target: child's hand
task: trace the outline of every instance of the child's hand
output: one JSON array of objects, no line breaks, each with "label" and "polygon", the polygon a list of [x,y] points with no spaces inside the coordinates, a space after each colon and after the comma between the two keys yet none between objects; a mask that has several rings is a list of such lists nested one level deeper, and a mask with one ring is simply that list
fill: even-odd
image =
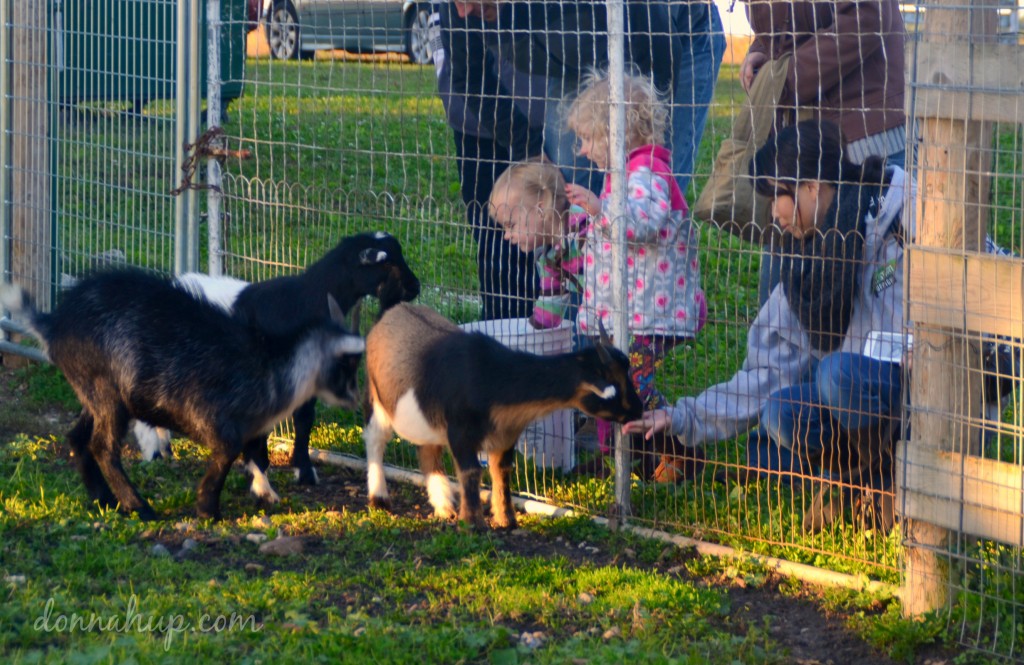
[{"label": "child's hand", "polygon": [[577,205],[584,209],[589,215],[594,216],[598,215],[601,210],[600,200],[597,195],[588,189],[578,184],[570,183],[566,185],[566,194],[570,204]]}]

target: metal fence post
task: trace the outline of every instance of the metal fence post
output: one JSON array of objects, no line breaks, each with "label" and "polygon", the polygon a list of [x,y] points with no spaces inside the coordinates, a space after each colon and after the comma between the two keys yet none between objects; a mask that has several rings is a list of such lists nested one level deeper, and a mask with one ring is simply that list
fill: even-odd
[{"label": "metal fence post", "polygon": [[[221,0],[207,0],[207,128],[211,129],[220,126],[222,111],[221,84],[221,65],[220,38],[223,26],[221,19]],[[206,194],[208,261],[208,274],[218,276],[223,273],[222,256],[222,190],[223,178],[220,161],[212,155],[207,161],[207,187]]]},{"label": "metal fence post", "polygon": [[[176,58],[176,126],[175,165],[176,173],[180,176],[187,159],[186,146],[198,137],[200,84],[199,69],[199,0],[184,0],[177,5]],[[197,270],[198,262],[198,227],[195,190],[189,186],[175,198],[175,245],[174,268],[176,274]]]},{"label": "metal fence post", "polygon": [[[626,160],[624,90],[625,55],[624,0],[607,0],[609,51],[609,114],[610,132],[609,141],[610,155],[611,189],[608,214],[611,219],[617,221],[612,253],[614,269],[612,276],[615,316],[613,333],[617,346],[624,350],[628,349],[629,339],[627,315],[626,250],[626,227],[621,221],[625,214],[626,196],[625,186],[626,180],[625,168]],[[620,430],[615,428],[615,492],[617,514],[625,518],[631,513],[631,475],[630,452]]]}]

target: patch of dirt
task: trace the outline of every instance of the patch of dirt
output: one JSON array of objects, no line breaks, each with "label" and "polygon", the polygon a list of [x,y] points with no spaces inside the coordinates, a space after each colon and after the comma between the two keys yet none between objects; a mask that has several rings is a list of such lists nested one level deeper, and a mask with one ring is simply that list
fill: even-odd
[{"label": "patch of dirt", "polygon": [[[817,600],[819,589],[805,585],[799,593],[781,592],[777,577],[751,588],[734,579],[692,579],[682,562],[696,552],[676,551],[673,555],[652,564],[643,564],[630,551],[589,550],[563,538],[521,529],[494,533],[504,550],[530,557],[565,560],[570,565],[626,565],[654,570],[662,574],[685,577],[696,583],[726,588],[730,604],[729,615],[713,620],[736,635],[746,635],[751,628],[765,630],[780,647],[784,659],[797,665],[885,665],[896,664],[846,627],[843,614],[827,612]],[[30,406],[24,399],[25,386],[18,382],[11,367],[0,364],[0,445],[20,433],[45,438],[56,435],[53,453],[68,458],[62,439],[78,414],[57,409]],[[321,483],[314,487],[298,486],[283,477],[286,471],[271,469],[271,479],[287,503],[272,510],[301,510],[308,507],[321,507],[326,510],[356,512],[368,510],[364,476],[350,470],[318,464]],[[181,550],[187,537],[204,542],[206,557],[211,553],[223,557],[226,564],[246,565],[233,538],[219,539],[190,531],[186,524],[195,516],[189,508],[177,515],[168,515],[143,536],[146,540],[164,545],[172,556],[187,558],[190,554]],[[393,513],[425,520],[432,518],[424,489],[391,483]],[[222,498],[222,510],[227,517],[252,512],[252,499],[245,493],[226,488]],[[956,652],[936,646],[920,649],[912,662],[922,665],[951,665]],[[279,563],[248,568],[251,575],[270,575],[277,568],[301,565],[301,559],[282,558]],[[365,594],[356,589],[349,595],[335,599],[339,605],[363,604]],[[309,537],[304,540],[307,554],[327,548],[320,537]],[[288,464],[285,454],[273,454],[274,466]],[[398,543],[391,555],[402,556],[405,549]],[[436,524],[438,529],[458,528],[452,524]],[[134,455],[134,448],[125,446],[126,457]]]}]

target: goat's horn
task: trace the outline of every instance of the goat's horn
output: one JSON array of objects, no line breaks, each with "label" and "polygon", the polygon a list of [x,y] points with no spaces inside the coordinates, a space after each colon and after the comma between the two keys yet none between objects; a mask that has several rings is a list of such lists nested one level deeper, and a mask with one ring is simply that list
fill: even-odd
[{"label": "goat's horn", "polygon": [[343,326],[345,325],[345,316],[339,304],[332,294],[328,294],[327,297],[329,314],[332,321],[333,322]]},{"label": "goat's horn", "polygon": [[606,348],[612,346],[612,342],[608,335],[602,319],[599,315],[597,320],[599,332],[599,338],[596,347],[599,353],[599,357],[604,364],[609,364],[611,361],[611,357]]},{"label": "goat's horn", "polygon": [[361,251],[360,256],[360,262],[364,265],[372,265],[382,263],[387,260],[388,256],[386,251],[369,248]]}]

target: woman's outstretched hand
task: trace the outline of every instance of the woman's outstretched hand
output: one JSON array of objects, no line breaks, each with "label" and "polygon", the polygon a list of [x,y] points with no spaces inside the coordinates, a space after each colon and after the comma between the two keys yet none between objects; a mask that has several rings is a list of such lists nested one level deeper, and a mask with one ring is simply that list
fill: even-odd
[{"label": "woman's outstretched hand", "polygon": [[622,427],[622,434],[628,434],[643,433],[646,440],[650,440],[657,433],[668,429],[671,424],[671,417],[670,412],[666,409],[658,409],[645,412],[640,419],[625,423]]}]

